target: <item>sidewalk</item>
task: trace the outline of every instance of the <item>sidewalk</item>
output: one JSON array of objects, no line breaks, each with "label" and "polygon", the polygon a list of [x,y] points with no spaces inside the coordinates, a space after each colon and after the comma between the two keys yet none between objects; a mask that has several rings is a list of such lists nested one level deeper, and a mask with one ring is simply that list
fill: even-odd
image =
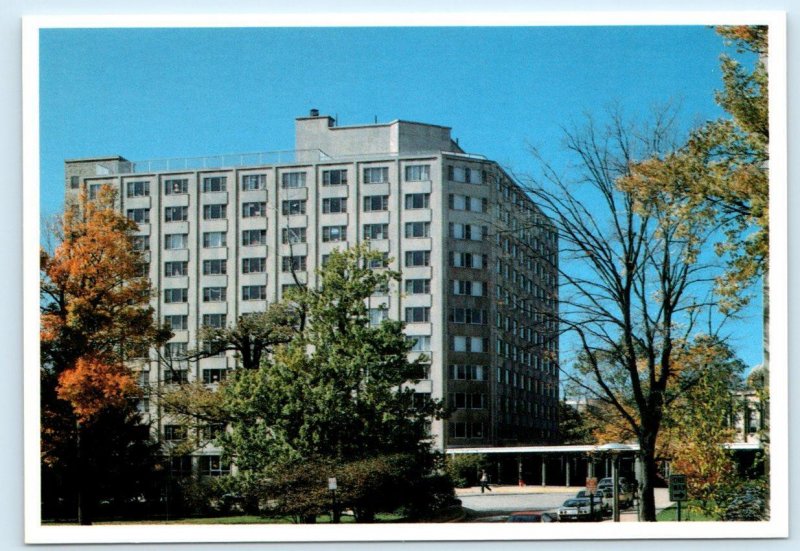
[{"label": "sidewalk", "polygon": [[[533,485],[529,486],[507,485],[490,485],[493,492],[486,492],[486,494],[503,495],[548,494],[569,494],[573,495],[583,488],[582,486],[541,486]],[[667,488],[657,488],[654,490],[655,496],[655,507],[657,513],[673,504],[669,499],[669,493]],[[477,496],[481,495],[480,486],[475,486],[466,488],[456,488],[456,497]],[[638,513],[636,508],[631,508],[620,512],[620,522],[638,522]],[[602,522],[614,522],[611,518]]]}]

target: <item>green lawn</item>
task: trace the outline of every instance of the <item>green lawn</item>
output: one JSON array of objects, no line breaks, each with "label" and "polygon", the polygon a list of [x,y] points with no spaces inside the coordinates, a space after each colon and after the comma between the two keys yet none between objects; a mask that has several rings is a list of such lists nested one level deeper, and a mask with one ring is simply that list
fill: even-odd
[{"label": "green lawn", "polygon": [[[687,504],[682,504],[681,515],[681,521],[717,521],[717,519],[705,515],[696,509],[688,510]],[[657,516],[657,521],[677,521],[677,505],[673,505],[660,512]]]},{"label": "green lawn", "polygon": [[[191,525],[208,524],[215,525],[238,524],[291,524],[294,520],[290,517],[263,517],[255,515],[238,515],[236,516],[212,517],[184,518],[170,520],[100,521],[93,524],[98,525],[141,525],[146,524],[169,525]],[[387,513],[378,513],[376,517],[376,523],[385,523],[402,522],[406,519],[399,514]],[[317,524],[325,524],[330,523],[330,515],[321,515],[317,517]],[[341,517],[342,524],[354,523],[356,519],[348,514]]]}]

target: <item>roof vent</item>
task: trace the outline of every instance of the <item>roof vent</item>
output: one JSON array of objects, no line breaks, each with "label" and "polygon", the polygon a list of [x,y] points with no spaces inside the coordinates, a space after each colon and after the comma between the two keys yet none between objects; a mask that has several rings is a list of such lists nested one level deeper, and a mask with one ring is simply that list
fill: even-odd
[{"label": "roof vent", "polygon": [[311,109],[310,112],[310,117],[319,117],[319,110],[317,109]]}]

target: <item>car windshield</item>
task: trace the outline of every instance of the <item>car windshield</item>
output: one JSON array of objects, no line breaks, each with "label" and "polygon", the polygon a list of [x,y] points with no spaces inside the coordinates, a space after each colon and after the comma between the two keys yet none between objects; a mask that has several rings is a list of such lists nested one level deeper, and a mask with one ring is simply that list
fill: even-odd
[{"label": "car windshield", "polygon": [[565,501],[563,505],[565,507],[578,507],[587,505],[588,501],[587,499],[572,499]]}]

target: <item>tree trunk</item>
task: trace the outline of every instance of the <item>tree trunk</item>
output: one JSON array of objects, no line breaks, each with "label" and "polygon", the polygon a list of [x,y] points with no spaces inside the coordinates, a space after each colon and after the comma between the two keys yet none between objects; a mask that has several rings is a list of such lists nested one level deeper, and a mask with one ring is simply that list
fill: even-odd
[{"label": "tree trunk", "polygon": [[655,457],[655,437],[644,437],[639,439],[640,443],[639,457],[642,465],[641,472],[641,479],[639,482],[641,505],[641,521],[653,522],[656,521],[655,499],[654,491],[657,478],[657,467]]}]

